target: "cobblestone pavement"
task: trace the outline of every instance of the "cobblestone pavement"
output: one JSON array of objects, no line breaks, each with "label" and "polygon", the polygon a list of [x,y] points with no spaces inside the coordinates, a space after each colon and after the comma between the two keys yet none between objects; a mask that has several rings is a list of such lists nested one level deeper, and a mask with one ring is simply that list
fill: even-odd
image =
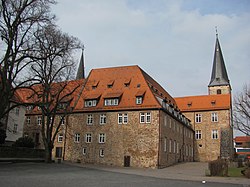
[{"label": "cobblestone pavement", "polygon": [[[213,177],[205,176],[205,172],[208,168],[208,163],[202,162],[189,162],[185,163],[181,163],[176,165],[161,169],[146,169],[130,168],[118,167],[114,167],[95,165],[91,165],[75,164],[82,167],[91,168],[107,171],[117,172],[120,173],[138,175],[143,176],[154,177],[164,179],[173,179],[189,181],[200,181],[223,183],[237,184],[241,184],[247,187],[249,186],[250,187],[250,179],[244,178],[245,177],[240,178],[226,177]],[[74,164],[76,163],[72,163],[66,162],[66,164]]]}]

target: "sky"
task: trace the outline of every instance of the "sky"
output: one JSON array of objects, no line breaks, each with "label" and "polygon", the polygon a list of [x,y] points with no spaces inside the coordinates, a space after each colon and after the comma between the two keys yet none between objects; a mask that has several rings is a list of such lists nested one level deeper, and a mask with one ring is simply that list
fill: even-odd
[{"label": "sky", "polygon": [[[177,97],[193,95],[204,95],[208,94],[208,85],[210,80],[213,60],[216,36],[216,26],[228,74],[230,80],[234,95],[241,91],[244,84],[250,84],[250,0],[72,0],[58,0],[58,3],[52,7],[52,11],[57,17],[57,23],[62,31],[79,38],[84,44],[85,65],[87,74],[91,69],[98,68],[134,65],[138,65],[166,89],[173,97]],[[81,51],[77,55],[77,59],[80,61]]]}]

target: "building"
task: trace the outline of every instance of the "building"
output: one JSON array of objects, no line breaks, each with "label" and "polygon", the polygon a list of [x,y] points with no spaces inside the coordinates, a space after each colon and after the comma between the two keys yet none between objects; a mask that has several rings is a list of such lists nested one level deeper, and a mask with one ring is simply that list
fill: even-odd
[{"label": "building", "polygon": [[[123,166],[161,168],[183,161],[193,161],[193,142],[194,132],[191,127],[190,122],[180,111],[174,99],[151,77],[138,66],[127,66],[121,67],[93,69],[87,78],[85,86],[79,98],[77,105],[71,114],[67,116],[64,122],[65,123],[58,135],[53,154],[56,158],[61,156],[65,160],[87,163]],[[39,113],[33,108],[26,116],[25,133],[34,138],[38,146],[42,145],[39,133]]]},{"label": "building", "polygon": [[223,158],[233,158],[233,138],[232,115],[231,87],[228,77],[219,40],[217,34],[216,40],[213,64],[212,73],[210,82],[208,86],[208,95],[192,96],[175,98],[178,106],[183,114],[188,117],[191,121],[192,127],[195,132],[195,161],[209,161],[217,159],[218,157]]},{"label": "building", "polygon": [[236,155],[240,158],[246,159],[246,158],[250,160],[250,136],[238,136],[234,138],[234,144]]}]

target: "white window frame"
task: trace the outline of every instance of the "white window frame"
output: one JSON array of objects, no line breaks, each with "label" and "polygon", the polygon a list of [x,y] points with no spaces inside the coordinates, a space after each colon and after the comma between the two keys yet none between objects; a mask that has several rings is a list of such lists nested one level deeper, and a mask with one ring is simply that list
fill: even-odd
[{"label": "white window frame", "polygon": [[211,112],[211,122],[218,122],[218,113],[217,112],[213,112],[212,114]]},{"label": "white window frame", "polygon": [[122,113],[118,113],[118,124],[122,124],[123,120],[123,114]]},{"label": "white window frame", "polygon": [[125,113],[123,115],[123,124],[127,124],[128,122],[128,115],[129,114]]},{"label": "white window frame", "polygon": [[140,123],[145,123],[146,121],[146,116],[145,112],[141,112],[140,115]]},{"label": "white window frame", "polygon": [[93,125],[93,120],[94,122],[93,115],[94,114],[88,114],[87,117],[87,125]]},{"label": "white window frame", "polygon": [[85,142],[87,143],[91,143],[92,141],[92,134],[90,133],[86,133],[85,138]]},{"label": "white window frame", "polygon": [[104,156],[104,149],[100,149],[99,151],[99,155],[102,159]]},{"label": "white window frame", "polygon": [[84,147],[82,149],[82,155],[86,155],[87,153],[87,149],[88,148]]},{"label": "white window frame", "polygon": [[119,104],[119,100],[120,99],[116,98],[109,99],[111,98],[107,99],[104,99],[104,105],[107,106],[117,106]]},{"label": "white window frame", "polygon": [[146,115],[146,123],[151,123],[151,112],[147,112]]},{"label": "white window frame", "polygon": [[201,123],[202,121],[202,114],[198,113],[196,114],[195,115],[195,122],[197,123]]},{"label": "white window frame", "polygon": [[196,140],[198,140],[202,139],[202,130],[196,130],[195,132],[195,136]]},{"label": "white window frame", "polygon": [[107,120],[106,114],[100,114],[100,125],[102,125],[106,124],[106,120]]},{"label": "white window frame", "polygon": [[99,136],[99,143],[103,143],[101,144],[105,143],[106,139],[106,134],[104,133],[100,133]]},{"label": "white window frame", "polygon": [[40,125],[42,124],[42,117],[41,116],[37,116],[37,124]]},{"label": "white window frame", "polygon": [[173,144],[173,153],[176,153],[176,141],[174,139]]},{"label": "white window frame", "polygon": [[86,100],[84,104],[85,104],[85,107],[95,107],[97,103],[97,100],[95,99],[91,100]]},{"label": "white window frame", "polygon": [[27,116],[26,119],[26,123],[29,125],[31,121],[31,120],[30,116]]},{"label": "white window frame", "polygon": [[219,134],[217,129],[213,129],[215,130],[212,130],[212,135],[211,133],[212,137],[210,138],[214,139],[218,139],[219,138]]},{"label": "white window frame", "polygon": [[83,155],[85,156],[87,153],[87,148],[85,147],[83,147],[82,152]]},{"label": "white window frame", "polygon": [[80,141],[80,133],[75,133],[74,137],[74,141],[75,143],[79,143]]},{"label": "white window frame", "polygon": [[136,104],[138,105],[142,104],[143,98],[142,96],[137,96],[136,99]]},{"label": "white window frame", "polygon": [[59,133],[58,136],[58,141],[56,141],[60,143],[63,142],[63,134]]}]

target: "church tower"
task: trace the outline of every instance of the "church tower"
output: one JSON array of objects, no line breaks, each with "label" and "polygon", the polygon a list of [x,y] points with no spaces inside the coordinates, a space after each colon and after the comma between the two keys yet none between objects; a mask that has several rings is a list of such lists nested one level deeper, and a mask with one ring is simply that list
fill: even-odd
[{"label": "church tower", "polygon": [[227,73],[226,67],[224,61],[222,52],[219,41],[217,32],[216,34],[216,40],[214,56],[213,65],[210,83],[209,83],[208,87],[209,95],[224,94],[230,94],[231,92],[231,88],[229,79]]},{"label": "church tower", "polygon": [[82,49],[82,53],[79,65],[78,70],[76,76],[76,80],[79,79],[85,79],[85,70],[84,72],[85,67],[84,62],[84,56],[83,51]]}]

